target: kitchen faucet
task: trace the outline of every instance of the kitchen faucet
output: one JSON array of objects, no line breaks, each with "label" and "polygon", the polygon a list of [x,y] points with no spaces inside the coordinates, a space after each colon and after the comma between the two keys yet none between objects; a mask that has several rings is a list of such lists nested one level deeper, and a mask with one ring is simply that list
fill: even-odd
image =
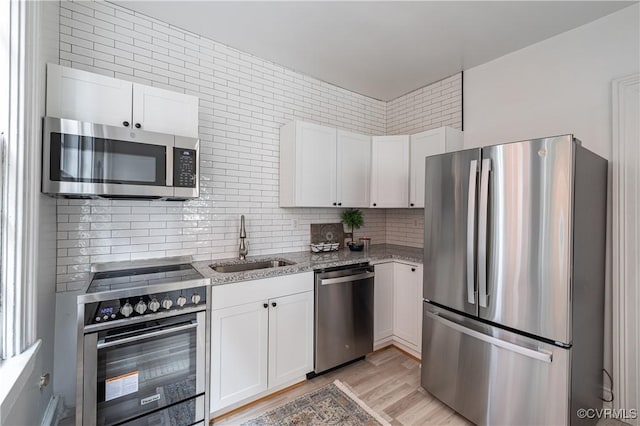
[{"label": "kitchen faucet", "polygon": [[241,215],[240,234],[239,257],[240,260],[245,260],[248,253],[248,249],[245,242],[246,236],[245,224],[245,220],[244,215]]}]

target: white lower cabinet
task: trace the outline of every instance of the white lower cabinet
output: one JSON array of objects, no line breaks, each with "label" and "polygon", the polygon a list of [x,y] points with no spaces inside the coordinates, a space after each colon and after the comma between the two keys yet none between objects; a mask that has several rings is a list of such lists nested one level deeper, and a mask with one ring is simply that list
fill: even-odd
[{"label": "white lower cabinet", "polygon": [[422,266],[417,264],[410,264],[394,261],[394,262],[375,264],[374,295],[374,349],[380,349],[392,343],[409,353],[419,358],[421,354],[422,320],[422,285],[423,279]]},{"label": "white lower cabinet", "polygon": [[273,387],[280,386],[298,378],[313,370],[314,295],[312,291],[270,300],[269,315],[269,353],[268,386]]},{"label": "white lower cabinet", "polygon": [[304,379],[307,373],[313,371],[313,326],[314,312],[313,272],[243,282],[212,287],[211,366],[211,412],[215,416],[280,388]]},{"label": "white lower cabinet", "polygon": [[212,311],[212,349],[211,353],[212,371],[212,394],[212,412],[261,392],[267,390],[267,353],[266,349],[268,341],[268,309],[264,308],[262,303],[253,303]]},{"label": "white lower cabinet", "polygon": [[394,272],[394,310],[393,335],[400,340],[400,343],[409,349],[418,353],[418,355],[421,351],[422,299],[422,266],[405,264],[396,262]]},{"label": "white lower cabinet", "polygon": [[390,341],[393,335],[393,325],[394,283],[394,262],[375,264],[374,293],[374,349],[384,346]]}]

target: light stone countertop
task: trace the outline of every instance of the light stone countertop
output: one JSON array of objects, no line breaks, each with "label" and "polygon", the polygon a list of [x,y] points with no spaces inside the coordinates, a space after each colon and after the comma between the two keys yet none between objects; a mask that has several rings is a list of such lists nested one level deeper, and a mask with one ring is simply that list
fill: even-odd
[{"label": "light stone countertop", "polygon": [[[307,272],[319,269],[341,266],[363,262],[378,262],[388,260],[395,260],[423,264],[423,249],[397,245],[381,244],[371,246],[368,253],[360,252],[352,252],[347,248],[334,252],[321,253],[301,252],[294,252],[270,255],[250,256],[244,261],[234,258],[195,262],[192,266],[206,278],[211,278],[211,285],[220,285],[243,281]],[[240,272],[222,273],[214,271],[209,265],[213,264],[222,265],[255,262],[266,260],[286,260],[296,263],[293,265]]]}]

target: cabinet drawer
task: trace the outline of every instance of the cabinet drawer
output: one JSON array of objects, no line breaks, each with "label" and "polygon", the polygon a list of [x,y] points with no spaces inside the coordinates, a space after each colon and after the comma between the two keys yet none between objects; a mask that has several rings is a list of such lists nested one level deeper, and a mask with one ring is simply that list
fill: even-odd
[{"label": "cabinet drawer", "polygon": [[259,301],[265,301],[269,299],[307,291],[313,291],[314,287],[314,277],[313,272],[301,273],[234,283],[223,285],[213,286],[212,291],[212,310]]}]

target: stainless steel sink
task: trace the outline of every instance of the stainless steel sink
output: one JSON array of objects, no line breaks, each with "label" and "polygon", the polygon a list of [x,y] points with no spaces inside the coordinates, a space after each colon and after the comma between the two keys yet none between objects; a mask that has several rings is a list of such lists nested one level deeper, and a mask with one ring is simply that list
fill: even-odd
[{"label": "stainless steel sink", "polygon": [[213,264],[209,266],[217,272],[224,273],[240,272],[272,268],[287,266],[295,264],[295,262],[293,262],[277,259],[279,260],[268,260],[251,262],[247,262],[232,264]]}]

